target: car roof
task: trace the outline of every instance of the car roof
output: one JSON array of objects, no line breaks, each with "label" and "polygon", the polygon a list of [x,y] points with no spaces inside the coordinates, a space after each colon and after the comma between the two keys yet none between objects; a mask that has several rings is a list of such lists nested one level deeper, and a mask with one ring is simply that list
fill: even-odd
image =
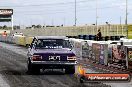
[{"label": "car roof", "polygon": [[64,36],[35,36],[36,39],[68,39],[68,37]]}]

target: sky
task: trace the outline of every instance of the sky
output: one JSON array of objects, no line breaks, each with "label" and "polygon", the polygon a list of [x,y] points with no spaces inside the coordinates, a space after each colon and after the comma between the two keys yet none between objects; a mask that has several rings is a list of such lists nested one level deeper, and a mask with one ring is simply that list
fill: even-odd
[{"label": "sky", "polygon": [[[49,25],[60,25],[62,24],[66,26],[71,26],[75,24],[75,0],[0,0],[0,8],[3,9],[7,8],[12,9],[13,9],[14,13],[13,14],[14,21],[13,19],[14,25],[24,25],[29,26],[34,24]],[[98,16],[97,20],[98,25],[102,25],[106,23],[104,22],[109,22],[109,24],[120,24],[120,22],[123,24],[125,24],[125,12],[126,0],[76,0],[76,10],[77,26],[88,24],[86,25],[91,25],[96,23],[96,10]],[[131,24],[132,24],[132,0],[128,0],[128,23]],[[9,23],[0,23],[0,25],[5,24],[11,24]],[[96,9],[97,7],[97,11]]]}]

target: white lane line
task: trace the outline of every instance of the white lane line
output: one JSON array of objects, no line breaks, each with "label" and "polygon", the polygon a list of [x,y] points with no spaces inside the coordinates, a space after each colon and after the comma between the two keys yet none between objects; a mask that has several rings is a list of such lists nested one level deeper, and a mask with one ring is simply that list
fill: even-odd
[{"label": "white lane line", "polygon": [[3,79],[1,73],[0,75],[0,87],[10,87],[8,83],[7,85],[7,82]]}]

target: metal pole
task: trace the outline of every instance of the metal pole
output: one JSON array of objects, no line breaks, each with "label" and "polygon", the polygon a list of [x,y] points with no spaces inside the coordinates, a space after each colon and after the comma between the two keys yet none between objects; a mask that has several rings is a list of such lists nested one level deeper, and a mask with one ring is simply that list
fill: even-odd
[{"label": "metal pole", "polygon": [[98,31],[98,0],[96,0],[96,31]]},{"label": "metal pole", "polygon": [[12,13],[11,20],[12,30],[14,30],[13,25],[13,15]]},{"label": "metal pole", "polygon": [[30,20],[31,28],[33,24],[32,23],[32,19],[30,19]]},{"label": "metal pole", "polygon": [[120,17],[120,27],[121,25],[121,21],[122,23],[121,15]]},{"label": "metal pole", "polygon": [[66,22],[65,16],[64,19],[63,18],[64,21],[64,25],[63,23],[64,27]]},{"label": "metal pole", "polygon": [[128,13],[128,1],[126,0],[126,19],[125,23],[126,27],[127,37],[128,39],[128,25],[127,23],[128,19],[127,21],[128,17],[127,19]]},{"label": "metal pole", "polygon": [[54,19],[52,17],[52,26],[54,26]]},{"label": "metal pole", "polygon": [[75,27],[76,25],[77,18],[76,15],[76,0],[75,1]]}]

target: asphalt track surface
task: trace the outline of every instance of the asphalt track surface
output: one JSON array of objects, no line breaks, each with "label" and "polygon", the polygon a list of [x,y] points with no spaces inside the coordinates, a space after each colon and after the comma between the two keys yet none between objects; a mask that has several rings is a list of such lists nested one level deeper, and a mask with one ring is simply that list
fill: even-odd
[{"label": "asphalt track surface", "polygon": [[[109,83],[110,82],[100,83],[88,83],[80,84],[76,76],[76,74],[74,75],[67,75],[63,72],[61,70],[57,70],[51,71],[53,70],[47,70],[43,72],[41,71],[40,75],[29,75],[27,72],[26,62],[26,58],[27,48],[13,44],[9,44],[3,43],[0,42],[0,87],[132,87],[132,79],[131,82],[123,83],[125,82],[119,83],[115,82]],[[95,68],[96,67],[90,64],[91,68],[89,66],[88,72],[91,73],[95,73],[104,72],[103,70],[99,70]],[[76,72],[77,74],[77,71]]]},{"label": "asphalt track surface", "polygon": [[[58,70],[48,70],[42,71],[41,69],[41,73],[38,75],[29,75],[27,71],[27,65],[26,61],[27,59],[25,54],[21,52],[21,54],[18,50],[19,54],[15,52],[10,50],[10,49],[15,50],[17,49],[9,48],[11,49],[7,48],[9,47],[5,48],[1,46],[0,47],[0,73],[4,79],[10,87],[111,87],[105,84],[96,82],[97,83],[86,83],[82,84],[78,81],[77,77],[74,76],[76,75],[69,75],[64,73],[64,71]],[[25,50],[27,49],[23,48],[23,52],[27,51]]]}]

